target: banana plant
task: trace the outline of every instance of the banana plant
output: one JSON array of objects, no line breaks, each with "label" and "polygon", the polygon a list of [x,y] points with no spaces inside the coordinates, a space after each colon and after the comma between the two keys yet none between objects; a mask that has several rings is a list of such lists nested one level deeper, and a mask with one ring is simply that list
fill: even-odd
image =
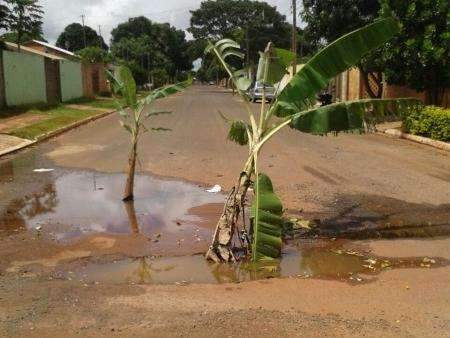
[{"label": "banana plant", "polygon": [[[205,52],[213,53],[227,72],[243,101],[248,120],[230,121],[229,139],[243,145],[248,145],[248,157],[235,186],[231,189],[215,231],[212,242],[206,255],[207,259],[217,262],[228,262],[236,260],[233,242],[237,238],[241,249],[255,262],[277,259],[281,253],[282,205],[274,191],[269,177],[259,172],[258,165],[262,148],[274,135],[287,126],[302,132],[318,135],[326,135],[330,133],[349,132],[363,133],[373,131],[376,124],[394,116],[400,116],[405,110],[417,108],[420,102],[413,99],[376,99],[341,102],[319,107],[315,103],[317,94],[327,86],[330,80],[346,70],[356,65],[366,54],[388,42],[399,30],[399,24],[394,18],[380,18],[375,22],[343,36],[320,51],[307,62],[291,79],[285,87],[276,89],[275,99],[267,105],[264,90],[259,114],[254,114],[246,93],[252,82],[244,70],[233,69],[226,60],[231,57],[243,58],[239,44],[228,39],[209,44]],[[257,82],[276,86],[287,73],[287,69],[295,59],[295,55],[289,51],[275,48],[270,42],[264,52],[260,53],[260,59],[256,78]],[[254,188],[254,194],[251,210],[251,220],[249,225],[245,224],[245,207],[246,195],[252,184]]]},{"label": "banana plant", "polygon": [[123,201],[132,201],[134,198],[134,182],[136,166],[136,162],[138,154],[138,141],[141,134],[150,131],[169,131],[170,129],[158,127],[154,127],[148,128],[145,123],[152,117],[163,114],[169,114],[172,112],[162,111],[148,111],[152,103],[156,100],[181,91],[191,84],[191,80],[159,88],[153,91],[143,99],[138,99],[136,91],[136,83],[129,68],[125,66],[120,66],[113,73],[109,71],[108,75],[114,95],[121,100],[117,100],[119,107],[118,113],[120,117],[120,125],[130,134],[131,140],[131,148],[128,163],[127,178],[123,197]]}]

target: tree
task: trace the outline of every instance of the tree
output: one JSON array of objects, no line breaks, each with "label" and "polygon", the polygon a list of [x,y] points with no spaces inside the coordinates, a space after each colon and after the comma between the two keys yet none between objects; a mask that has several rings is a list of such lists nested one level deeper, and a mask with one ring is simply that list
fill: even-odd
[{"label": "tree", "polygon": [[[302,18],[307,24],[305,35],[306,40],[318,49],[325,43],[329,43],[335,40],[339,37],[371,22],[377,18],[381,7],[378,0],[303,0],[303,7]],[[375,98],[381,98],[383,90],[383,76],[384,64],[380,51],[376,51],[366,56],[358,65],[364,80],[366,90],[370,97]],[[370,85],[371,80],[378,85],[375,92]]]},{"label": "tree", "polygon": [[92,46],[80,50],[76,52],[77,56],[78,54],[84,62],[93,63],[107,63],[111,61],[111,55],[105,50],[97,46]]},{"label": "tree", "polygon": [[101,36],[99,36],[95,30],[88,26],[84,26],[78,23],[73,23],[65,27],[64,31],[60,34],[57,40],[56,45],[61,48],[68,50],[72,52],[76,52],[83,49],[87,47],[98,47],[104,50],[108,50],[108,47]]},{"label": "tree", "polygon": [[398,18],[402,25],[401,31],[393,40],[389,47],[384,49],[382,54],[386,69],[385,73],[387,82],[391,84],[404,85],[419,91],[426,91],[426,103],[440,105],[446,89],[450,88],[450,22],[448,18],[448,0],[438,0],[434,1],[422,0],[401,1],[397,0],[383,0],[383,11],[385,15],[393,14]]},{"label": "tree", "polygon": [[256,63],[258,56],[258,51],[263,49],[268,42],[272,41],[281,47],[286,48],[290,47],[290,25],[286,22],[286,18],[277,11],[276,7],[271,6],[265,2],[244,0],[207,0],[202,2],[199,9],[192,11],[191,23],[188,31],[193,34],[195,39],[208,40],[212,40],[216,41],[225,38],[230,38],[237,41],[246,52],[247,58],[247,63]]},{"label": "tree", "polygon": [[20,46],[23,42],[23,38],[26,33],[29,37],[42,36],[42,20],[43,12],[42,7],[38,4],[38,0],[5,0],[6,4],[8,5],[10,10],[8,22],[8,30],[13,33],[15,33],[15,41],[18,46],[18,50],[20,53]]},{"label": "tree", "polygon": [[150,111],[144,112],[154,101],[180,91],[190,84],[190,81],[160,88],[155,90],[142,100],[138,100],[136,92],[136,83],[130,70],[124,66],[120,66],[114,74],[108,72],[114,95],[120,95],[120,99],[116,100],[121,108],[119,112],[121,126],[130,134],[131,140],[131,147],[128,164],[127,177],[123,199],[124,202],[133,201],[134,197],[134,183],[137,155],[138,157],[138,142],[140,134],[150,130],[155,131],[168,131],[169,129],[157,127],[147,128],[145,121],[152,117],[163,114],[170,114],[170,112],[162,111]]},{"label": "tree", "polygon": [[[311,58],[292,78],[285,88],[280,88],[275,100],[268,107],[263,93],[259,116],[255,115],[245,93],[251,83],[246,71],[233,69],[226,61],[230,58],[243,58],[239,44],[229,39],[221,40],[214,44],[210,43],[206,51],[213,54],[220,62],[237,88],[246,108],[248,121],[226,119],[230,124],[229,139],[249,147],[249,155],[235,186],[231,189],[215,231],[211,245],[205,257],[217,262],[227,262],[235,260],[232,242],[237,232],[243,250],[251,255],[253,262],[270,261],[280,256],[282,241],[281,237],[283,224],[281,201],[276,195],[269,177],[259,172],[259,161],[262,149],[267,142],[282,129],[287,126],[302,132],[321,135],[349,131],[364,132],[373,130],[373,125],[389,116],[397,116],[407,108],[415,109],[419,103],[417,100],[399,99],[388,100],[372,99],[337,103],[320,107],[314,105],[316,94],[325,88],[331,79],[359,62],[365,55],[384,44],[399,31],[399,24],[392,18],[385,18],[345,35],[329,45]],[[257,76],[259,82],[273,85],[286,75],[288,68],[296,56],[288,50],[276,49],[270,42],[260,57]],[[245,208],[246,194],[253,183],[254,194],[251,210],[251,222],[248,228],[244,216],[239,223],[240,214]]]},{"label": "tree", "polygon": [[0,4],[0,29],[6,29],[8,28],[8,24],[10,12],[9,8],[2,1]]},{"label": "tree", "polygon": [[170,78],[174,79],[178,73],[192,69],[192,61],[187,53],[188,44],[186,40],[184,32],[173,27],[166,23],[164,24],[154,23],[145,17],[131,18],[126,22],[120,24],[112,31],[111,48],[113,54],[116,59],[120,60],[130,68],[138,84],[149,83],[149,78],[156,70],[163,69],[168,74]]}]

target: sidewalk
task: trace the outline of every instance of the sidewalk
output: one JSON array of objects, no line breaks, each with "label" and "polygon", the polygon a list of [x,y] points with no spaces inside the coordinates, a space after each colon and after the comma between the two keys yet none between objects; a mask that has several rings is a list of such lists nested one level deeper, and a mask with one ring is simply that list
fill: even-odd
[{"label": "sidewalk", "polygon": [[32,144],[36,142],[34,141],[28,140],[13,136],[5,134],[0,134],[0,156],[10,153],[23,148]]},{"label": "sidewalk", "polygon": [[[0,119],[0,156],[16,151],[59,134],[110,114],[114,112],[114,109],[92,106],[85,104],[66,104],[46,111],[29,113],[27,112],[13,116]],[[28,130],[35,128],[31,133],[18,133],[17,131],[24,129]],[[21,136],[29,134],[29,136]]]}]

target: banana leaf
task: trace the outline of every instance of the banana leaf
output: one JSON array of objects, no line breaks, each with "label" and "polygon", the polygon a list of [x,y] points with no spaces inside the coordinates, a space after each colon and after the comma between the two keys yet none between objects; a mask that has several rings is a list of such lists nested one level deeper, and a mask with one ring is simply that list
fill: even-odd
[{"label": "banana leaf", "polygon": [[121,94],[125,100],[126,106],[132,107],[134,108],[137,104],[136,88],[136,84],[131,72],[129,68],[125,66],[120,66],[115,70],[114,74],[111,79],[116,92]]},{"label": "banana leaf", "polygon": [[252,239],[252,262],[271,261],[281,256],[283,220],[282,216],[283,210],[281,202],[277,195],[274,193],[272,183],[270,179],[267,175],[260,173],[256,179],[255,186],[255,195],[253,200],[251,209],[252,215],[253,234]]},{"label": "banana leaf", "polygon": [[312,109],[292,115],[290,127],[303,132],[319,135],[325,135],[331,132],[363,132],[370,131],[378,123],[400,117],[405,113],[412,109],[420,109],[423,103],[419,100],[411,98],[400,99],[370,99],[354,101],[342,102]]},{"label": "banana leaf", "polygon": [[[356,65],[366,54],[382,45],[399,32],[399,24],[394,18],[384,18],[364,27],[354,31],[338,39],[311,58],[293,78],[278,96],[274,114],[280,117],[285,117],[297,112],[307,109],[310,101],[314,101],[316,94],[325,88],[330,80],[346,70]],[[292,109],[285,110],[285,104],[289,104]]]}]

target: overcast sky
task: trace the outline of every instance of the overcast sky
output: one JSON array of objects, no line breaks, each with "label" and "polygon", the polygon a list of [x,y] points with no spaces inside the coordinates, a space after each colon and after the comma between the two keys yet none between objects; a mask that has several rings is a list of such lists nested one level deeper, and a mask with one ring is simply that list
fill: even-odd
[{"label": "overcast sky", "polygon": [[[109,42],[111,30],[119,23],[126,21],[129,17],[133,17],[143,15],[157,22],[168,22],[176,27],[180,29],[186,29],[189,25],[190,14],[188,10],[193,10],[198,8],[202,0],[40,0],[45,12],[44,25],[44,32],[46,39],[53,44],[66,25],[75,22],[81,22],[81,15],[85,14],[85,24],[97,30],[99,25],[101,26],[102,34],[106,42]],[[291,13],[290,8],[291,0],[265,0],[272,5],[277,6],[279,12],[287,16],[289,22]]]}]

